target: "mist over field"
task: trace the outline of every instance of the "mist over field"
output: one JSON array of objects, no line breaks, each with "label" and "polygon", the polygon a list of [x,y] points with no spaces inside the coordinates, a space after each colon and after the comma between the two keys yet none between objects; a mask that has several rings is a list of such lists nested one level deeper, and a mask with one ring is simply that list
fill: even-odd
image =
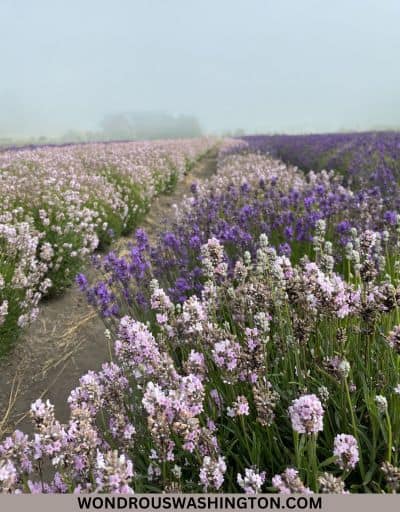
[{"label": "mist over field", "polygon": [[396,0],[339,0],[333,3],[291,0],[211,1],[196,2],[149,0],[145,2],[122,0],[111,3],[105,0],[70,1],[38,0],[2,0],[0,4],[0,45],[2,60],[0,87],[0,140],[60,138],[66,140],[83,138],[150,138],[211,133],[302,132],[396,128],[400,126],[400,69],[397,63],[400,47],[400,3]]}]

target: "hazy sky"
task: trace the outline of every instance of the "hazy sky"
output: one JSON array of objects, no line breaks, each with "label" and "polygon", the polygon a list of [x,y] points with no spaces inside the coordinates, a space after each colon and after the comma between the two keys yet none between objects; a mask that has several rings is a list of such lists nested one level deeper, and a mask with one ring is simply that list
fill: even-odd
[{"label": "hazy sky", "polygon": [[177,0],[0,0],[0,135],[57,134],[68,129],[96,129],[104,114],[123,111],[156,110],[196,115],[207,132],[241,128],[247,131],[321,131],[349,128],[362,129],[379,126],[400,126],[400,0]]}]

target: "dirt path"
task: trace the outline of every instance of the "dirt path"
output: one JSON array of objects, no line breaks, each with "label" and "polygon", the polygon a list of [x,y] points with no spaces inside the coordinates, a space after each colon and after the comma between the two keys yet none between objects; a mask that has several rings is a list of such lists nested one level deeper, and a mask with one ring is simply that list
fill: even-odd
[{"label": "dirt path", "polygon": [[[4,359],[0,361],[0,440],[6,432],[16,427],[27,432],[33,430],[27,413],[32,402],[39,397],[50,400],[54,405],[58,419],[64,422],[70,417],[66,401],[70,391],[78,384],[79,377],[91,369],[96,370],[100,368],[102,363],[109,360],[109,349],[104,334],[104,324],[95,311],[88,305],[84,296],[76,287],[72,287],[61,297],[43,303],[38,321],[34,323],[20,339],[11,353]],[[163,195],[156,199],[148,215],[141,225],[148,233],[151,240],[173,215],[173,204],[179,204],[184,195],[190,194],[190,186],[194,180],[205,180],[216,171],[216,151],[212,151],[202,159],[178,185],[172,195]],[[118,250],[122,249],[127,240],[119,240],[116,245]]]}]

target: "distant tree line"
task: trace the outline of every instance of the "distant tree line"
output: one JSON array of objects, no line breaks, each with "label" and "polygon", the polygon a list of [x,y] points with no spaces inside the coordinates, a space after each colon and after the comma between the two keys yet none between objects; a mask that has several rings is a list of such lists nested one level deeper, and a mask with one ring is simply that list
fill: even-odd
[{"label": "distant tree line", "polygon": [[105,116],[100,123],[99,130],[85,131],[73,129],[66,131],[63,135],[54,137],[44,135],[32,137],[24,137],[20,139],[0,135],[0,147],[15,145],[38,144],[78,142],[82,142],[120,140],[138,140],[176,138],[188,138],[202,136],[202,130],[199,122],[195,116],[187,115],[174,115],[164,112],[150,111],[148,112],[136,112],[116,113],[110,114]]},{"label": "distant tree line", "polygon": [[106,139],[151,139],[168,138],[191,137],[197,137],[201,135],[202,131],[199,123],[195,116],[183,115],[174,116],[168,113],[160,112],[134,112],[132,113],[124,113],[112,114],[105,116],[101,123],[101,130]]}]

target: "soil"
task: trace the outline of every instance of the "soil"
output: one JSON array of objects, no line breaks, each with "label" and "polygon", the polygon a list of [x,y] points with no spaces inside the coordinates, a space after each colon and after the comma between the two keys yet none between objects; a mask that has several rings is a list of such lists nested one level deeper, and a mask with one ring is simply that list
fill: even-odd
[{"label": "soil", "polygon": [[[60,297],[49,300],[42,303],[39,319],[24,332],[10,353],[0,361],[0,439],[6,434],[16,428],[29,433],[33,430],[29,415],[30,404],[38,398],[48,399],[54,404],[56,416],[62,423],[69,419],[69,409],[66,401],[70,391],[78,385],[80,376],[91,370],[98,370],[104,362],[110,360],[110,348],[104,335],[105,325],[92,307],[88,305],[85,296],[77,287],[73,286]],[[141,226],[146,231],[151,241],[174,217],[174,205],[178,206],[183,197],[190,194],[190,185],[195,181],[205,180],[216,172],[216,150],[213,150],[200,160],[177,186],[172,194],[158,196]],[[129,238],[118,240],[112,249],[123,253]]]}]

